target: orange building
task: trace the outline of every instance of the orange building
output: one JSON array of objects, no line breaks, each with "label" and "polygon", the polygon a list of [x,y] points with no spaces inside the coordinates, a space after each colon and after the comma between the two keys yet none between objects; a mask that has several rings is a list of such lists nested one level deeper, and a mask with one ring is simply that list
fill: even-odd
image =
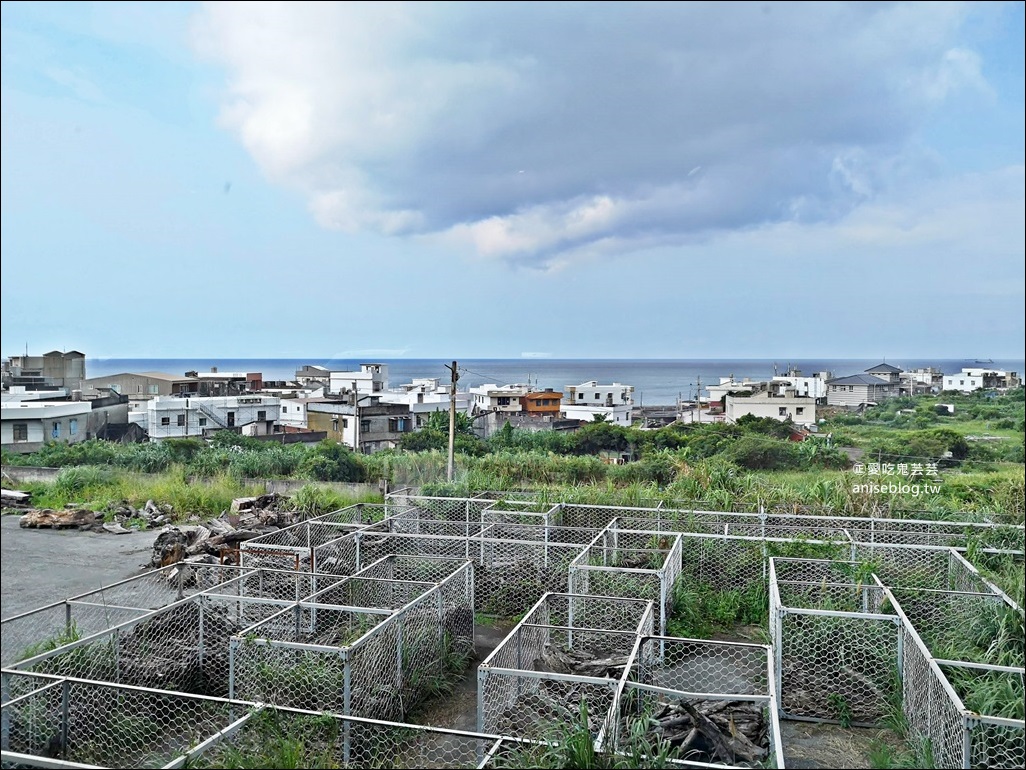
[{"label": "orange building", "polygon": [[529,416],[547,416],[558,417],[561,410],[562,394],[550,388],[543,391],[530,392],[522,397],[522,412]]}]

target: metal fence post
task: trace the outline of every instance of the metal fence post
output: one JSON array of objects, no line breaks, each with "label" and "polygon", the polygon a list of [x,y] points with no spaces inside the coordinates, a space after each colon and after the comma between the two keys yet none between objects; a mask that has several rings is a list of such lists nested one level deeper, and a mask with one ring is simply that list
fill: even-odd
[{"label": "metal fence post", "polygon": [[904,629],[900,617],[895,617],[895,624],[898,628],[897,649],[897,670],[899,685],[902,686],[902,695],[903,693],[904,671]]},{"label": "metal fence post", "polygon": [[[10,714],[8,710],[0,710],[0,749],[5,750],[9,750],[10,732]],[[12,697],[10,686],[10,674],[0,674],[0,702],[7,703]]]},{"label": "metal fence post", "polygon": [[229,640],[229,660],[228,683],[228,699],[234,699],[235,695],[236,656],[237,647],[239,643],[237,639],[233,638]]},{"label": "metal fence post", "polygon": [[484,732],[485,712],[485,696],[488,671],[483,667],[479,667],[477,672],[478,676],[477,709],[477,732]]},{"label": "metal fence post", "polygon": [[773,640],[775,663],[775,669],[774,674],[776,681],[776,698],[778,711],[783,715],[782,698],[782,630],[784,619],[786,612],[783,607],[777,608],[777,623],[776,636]]},{"label": "metal fence post", "polygon": [[205,602],[203,597],[201,596],[198,603],[199,608],[198,623],[198,639],[197,639],[199,666],[203,669],[205,657],[204,644],[204,606]]},{"label": "metal fence post", "polygon": [[962,720],[963,733],[962,750],[962,763],[961,767],[967,769],[972,767],[971,762],[971,749],[973,721],[968,717],[963,715]]},{"label": "metal fence post", "polygon": [[65,619],[66,629],[65,633],[68,638],[70,638],[72,630],[72,615],[71,606],[69,602],[65,601]]},{"label": "metal fence post", "polygon": [[121,683],[120,650],[120,629],[115,629],[112,639],[114,649],[115,667],[115,682]]},{"label": "metal fence post", "polygon": [[[348,649],[342,649],[341,654],[343,662],[343,715],[347,717],[351,715],[351,663]],[[346,719],[343,725],[343,764],[347,766],[350,764],[351,756],[351,726],[350,721]]]},{"label": "metal fence post", "polygon": [[402,622],[396,622],[398,640],[397,638],[396,653],[397,657],[396,662],[396,669],[397,675],[396,680],[399,696],[404,691],[403,682],[404,673],[403,668],[403,654],[404,628],[406,617],[402,617]]},{"label": "metal fence post", "polygon": [[66,760],[68,759],[69,736],[70,726],[70,683],[65,679],[62,684],[61,697],[61,722],[60,726],[61,744],[61,757]]},{"label": "metal fence post", "polygon": [[445,676],[445,655],[446,657],[445,642],[444,607],[443,596],[441,591],[437,585],[435,588],[437,599],[436,603],[438,616],[438,650],[439,674]]}]

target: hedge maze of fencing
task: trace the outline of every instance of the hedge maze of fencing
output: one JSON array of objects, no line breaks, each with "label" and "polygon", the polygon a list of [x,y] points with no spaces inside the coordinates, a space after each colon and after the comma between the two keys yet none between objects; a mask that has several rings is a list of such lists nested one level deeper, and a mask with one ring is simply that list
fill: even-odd
[{"label": "hedge maze of fencing", "polygon": [[[2,766],[276,766],[512,767],[564,765],[567,747],[584,745],[630,766],[783,766],[786,754],[778,723],[787,719],[876,726],[900,714],[910,738],[928,743],[938,767],[1021,767],[1023,762],[1023,610],[979,574],[972,561],[1002,559],[1023,563],[1023,528],[976,523],[553,504],[522,494],[486,493],[473,498],[425,498],[402,490],[380,505],[355,505],[245,542],[227,565],[176,564],[2,621]],[[769,646],[668,636],[681,585],[696,593],[734,592],[764,598],[769,610]],[[478,668],[476,733],[405,723],[418,706],[466,677],[475,652],[475,616],[523,617]]]}]

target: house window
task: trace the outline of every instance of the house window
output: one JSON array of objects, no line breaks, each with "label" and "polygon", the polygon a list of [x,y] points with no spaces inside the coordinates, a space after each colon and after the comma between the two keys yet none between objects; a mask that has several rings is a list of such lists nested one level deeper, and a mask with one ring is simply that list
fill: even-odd
[{"label": "house window", "polygon": [[282,414],[287,413],[287,406],[282,406]]},{"label": "house window", "polygon": [[264,410],[259,410],[257,413],[257,420],[260,421],[266,421],[266,411]]},{"label": "house window", "polygon": [[778,416],[786,416],[787,412],[786,407],[778,407]]},{"label": "house window", "polygon": [[495,400],[498,406],[506,406],[510,405],[510,397],[499,397]]},{"label": "house window", "polygon": [[186,422],[186,414],[178,414],[176,420],[177,426],[185,426]]},{"label": "house window", "polygon": [[342,422],[342,427],[344,428],[348,428],[348,419],[343,417]]},{"label": "house window", "polygon": [[804,407],[797,407],[796,410],[796,414],[799,415],[803,415],[804,413]]},{"label": "house window", "polygon": [[169,426],[170,424],[170,418],[168,417],[161,417],[160,422],[161,426]]},{"label": "house window", "polygon": [[73,436],[78,434],[78,419],[72,418],[69,422],[69,435]]},{"label": "house window", "polygon": [[61,435],[61,422],[52,422],[52,432],[51,434],[53,438],[59,438]]},{"label": "house window", "polygon": [[332,421],[332,428],[333,432],[339,432],[339,419],[337,418],[333,418]]},{"label": "house window", "polygon": [[157,395],[159,392],[159,387],[156,385],[149,385],[148,390],[149,394],[153,395]]},{"label": "house window", "polygon": [[28,441],[28,427],[27,423],[15,423],[13,426],[13,440],[16,442],[22,441],[20,442]]},{"label": "house window", "polygon": [[848,386],[848,390],[849,392],[853,392],[854,388],[854,386]]},{"label": "house window", "polygon": [[361,419],[360,424],[360,428],[361,432],[367,432],[371,430],[371,419]]},{"label": "house window", "polygon": [[207,418],[205,417],[201,417],[198,419],[198,423],[199,427],[205,427],[207,424]]}]

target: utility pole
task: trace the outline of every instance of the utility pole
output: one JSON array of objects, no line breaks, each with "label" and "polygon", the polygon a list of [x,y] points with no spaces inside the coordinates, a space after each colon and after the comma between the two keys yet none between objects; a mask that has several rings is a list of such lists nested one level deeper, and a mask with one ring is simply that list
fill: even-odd
[{"label": "utility pole", "polygon": [[359,397],[357,387],[357,383],[354,379],[352,382],[352,393],[354,428],[354,451],[359,454],[360,453],[359,432],[360,427],[359,404]]},{"label": "utility pole", "polygon": [[697,378],[696,386],[697,392],[696,394],[698,422],[701,423],[701,380],[700,375]]},{"label": "utility pole", "polygon": [[456,411],[456,389],[459,376],[457,362],[453,361],[451,366],[447,366],[451,374],[450,397],[449,427],[448,448],[447,481],[451,483],[454,479],[454,455],[455,433]]}]

